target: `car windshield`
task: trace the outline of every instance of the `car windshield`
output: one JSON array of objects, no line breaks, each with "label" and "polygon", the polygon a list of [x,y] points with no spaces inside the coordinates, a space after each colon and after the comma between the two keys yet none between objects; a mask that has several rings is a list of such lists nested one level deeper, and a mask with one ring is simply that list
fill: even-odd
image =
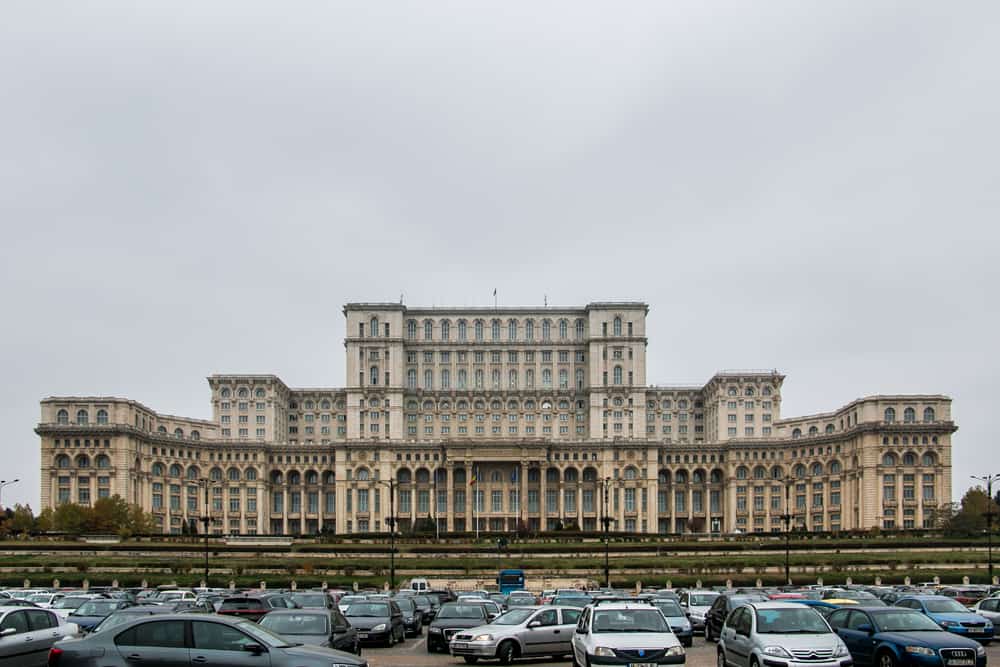
[{"label": "car windshield", "polygon": [[873,595],[863,591],[843,591],[837,593],[836,597],[842,599],[848,599],[862,601],[870,601],[878,599]]},{"label": "car windshield", "polygon": [[598,633],[622,633],[629,632],[634,633],[643,632],[664,633],[671,632],[663,616],[658,610],[646,609],[620,609],[616,610],[595,610],[593,620],[593,632]]},{"label": "car windshield", "polygon": [[825,634],[830,633],[830,629],[821,616],[812,609],[807,607],[793,609],[758,609],[756,613],[758,634]]},{"label": "car windshield", "polygon": [[306,608],[323,608],[327,606],[326,600],[327,596],[321,593],[315,594],[295,594],[291,596],[293,601]]},{"label": "car windshield", "polygon": [[879,631],[884,632],[934,631],[942,631],[938,624],[925,615],[914,610],[903,610],[897,611],[893,610],[872,615]]},{"label": "car windshield", "polygon": [[341,598],[340,603],[342,605],[348,605],[364,601],[366,599],[362,596],[345,596]]},{"label": "car windshield", "polygon": [[718,594],[691,594],[688,603],[691,606],[711,606],[714,601],[718,596]]},{"label": "car windshield", "polygon": [[443,606],[437,616],[437,618],[456,618],[479,619],[485,618],[485,614],[484,607],[480,604],[448,604]]},{"label": "car windshield", "polygon": [[118,601],[89,601],[83,604],[75,610],[76,615],[87,616],[104,616],[109,614],[118,607]]},{"label": "car windshield", "polygon": [[411,598],[416,605],[426,607],[432,607],[432,601],[427,596],[423,595],[416,595]]},{"label": "car windshield", "polygon": [[677,603],[672,600],[663,599],[659,599],[654,602],[655,606],[662,611],[665,616],[670,617],[683,617],[685,614]]},{"label": "car windshield", "polygon": [[50,594],[42,594],[38,595],[33,595],[29,596],[27,600],[30,602],[38,604],[39,603],[47,603],[53,596]]},{"label": "car windshield", "polygon": [[414,601],[410,598],[404,597],[395,599],[397,604],[402,612],[412,612],[416,609],[416,605]]},{"label": "car windshield", "polygon": [[256,639],[266,646],[277,648],[286,648],[294,645],[290,644],[282,637],[256,623],[250,621],[242,620],[234,626]]},{"label": "car windshield", "polygon": [[347,608],[345,615],[352,617],[389,617],[389,612],[388,605],[383,603],[376,603],[362,602],[352,604]]},{"label": "car windshield", "polygon": [[90,598],[74,597],[66,597],[57,601],[53,606],[54,609],[75,609],[87,602]]},{"label": "car windshield", "polygon": [[524,608],[520,608],[506,612],[494,620],[492,624],[499,625],[518,625],[522,623],[533,614],[535,610]]},{"label": "car windshield", "polygon": [[329,633],[327,614],[312,613],[314,614],[268,614],[258,623],[263,627],[279,635],[325,635]]},{"label": "car windshield", "polygon": [[557,605],[577,607],[582,608],[588,605],[591,601],[591,599],[587,597],[577,596],[559,596],[552,599],[552,604]]},{"label": "car windshield", "polygon": [[924,601],[924,606],[929,613],[970,613],[968,609],[956,601],[949,598],[941,599],[929,599]]},{"label": "car windshield", "polygon": [[94,633],[99,632],[122,625],[144,615],[152,615],[150,611],[138,612],[119,611],[111,614],[103,619],[93,630]]}]

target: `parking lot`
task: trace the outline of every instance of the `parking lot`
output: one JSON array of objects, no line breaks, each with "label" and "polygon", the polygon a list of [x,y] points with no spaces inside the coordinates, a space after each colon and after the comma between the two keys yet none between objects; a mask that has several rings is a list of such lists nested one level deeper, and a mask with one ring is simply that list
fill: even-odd
[{"label": "parking lot", "polygon": [[[443,654],[428,654],[426,648],[426,633],[420,638],[408,638],[404,644],[400,644],[392,648],[365,648],[362,655],[368,660],[370,667],[399,667],[411,665],[415,667],[455,667],[466,664],[462,659]],[[716,661],[715,644],[706,642],[702,637],[695,637],[693,647],[686,649],[687,657],[686,664],[696,667],[715,667]],[[530,665],[536,667],[557,666],[568,667],[570,660],[557,661],[537,659],[518,661],[514,664]],[[988,646],[988,664],[1000,664],[1000,642]],[[499,664],[495,662],[488,662],[484,664]]]}]

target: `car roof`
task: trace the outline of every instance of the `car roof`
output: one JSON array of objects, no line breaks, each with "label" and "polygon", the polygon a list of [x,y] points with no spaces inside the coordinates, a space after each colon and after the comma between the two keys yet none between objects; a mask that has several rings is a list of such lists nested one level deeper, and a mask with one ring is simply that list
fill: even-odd
[{"label": "car roof", "polygon": [[31,609],[46,611],[49,611],[39,607],[35,606],[21,605],[9,605],[0,603],[0,613],[11,611]]},{"label": "car roof", "polygon": [[320,615],[328,615],[336,613],[334,609],[316,608],[304,608],[302,609],[280,609],[269,612],[266,616],[299,615],[307,614]]},{"label": "car roof", "polygon": [[801,609],[802,605],[792,601],[768,601],[766,602],[751,602],[746,604],[746,606],[750,606],[756,609]]}]

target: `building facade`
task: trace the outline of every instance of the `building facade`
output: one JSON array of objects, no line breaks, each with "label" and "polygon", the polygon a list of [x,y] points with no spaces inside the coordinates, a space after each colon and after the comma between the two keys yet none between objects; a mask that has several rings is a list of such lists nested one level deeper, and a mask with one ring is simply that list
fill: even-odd
[{"label": "building facade", "polygon": [[951,499],[951,399],[942,395],[882,395],[856,399],[828,413],[786,418],[781,415],[783,375],[775,371],[743,370],[718,372],[705,385],[650,385],[646,377],[646,303],[600,302],[577,308],[414,308],[388,303],[346,304],[346,385],[338,388],[291,388],[274,375],[210,375],[212,420],[200,420],[159,413],[134,400],[108,397],[53,397],[41,400],[41,506],[72,502],[87,504],[115,493],[151,512],[163,533],[175,533],[207,516],[213,533],[271,534],[362,533],[385,531],[393,514],[401,532],[432,527],[444,532],[580,529],[601,531],[607,516],[610,530],[641,533],[771,532],[792,526],[817,531],[932,527],[937,507]]}]

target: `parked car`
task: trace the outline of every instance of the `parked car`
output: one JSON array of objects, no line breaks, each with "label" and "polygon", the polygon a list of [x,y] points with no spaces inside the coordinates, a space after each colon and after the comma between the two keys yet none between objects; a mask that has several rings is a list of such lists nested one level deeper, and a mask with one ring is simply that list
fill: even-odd
[{"label": "parked car", "polygon": [[359,641],[363,644],[382,644],[390,647],[405,640],[405,631],[402,612],[396,601],[392,600],[366,600],[350,604],[344,614],[351,625],[357,629]]},{"label": "parked car", "polygon": [[668,625],[662,613],[647,601],[597,600],[591,605],[583,609],[579,622],[571,641],[573,667],[587,667],[593,664],[639,664],[650,665],[683,664],[686,658],[684,649]]},{"label": "parked car", "polygon": [[705,641],[716,641],[727,618],[734,609],[744,604],[752,602],[767,602],[766,596],[761,594],[744,594],[740,595],[725,593],[715,599],[705,616]]},{"label": "parked car", "polygon": [[538,598],[533,594],[522,592],[513,592],[508,596],[507,603],[507,609],[513,609],[519,607],[531,607],[539,604]]},{"label": "parked car", "polygon": [[672,599],[668,598],[653,598],[650,602],[655,607],[661,611],[666,619],[671,629],[685,647],[691,647],[693,643],[693,632],[691,623],[678,603]]},{"label": "parked car", "polygon": [[75,624],[66,622],[53,612],[39,608],[24,608],[0,605],[0,664],[15,667],[42,667],[46,665],[49,651],[54,644],[65,637],[77,634],[78,629]]},{"label": "parked car", "polygon": [[48,609],[56,602],[64,597],[64,594],[60,593],[42,593],[30,596],[27,601],[38,606],[39,608]]},{"label": "parked car", "polygon": [[440,603],[435,606],[434,602],[435,598],[429,595],[421,594],[416,594],[411,598],[422,616],[422,623],[427,624],[432,621],[440,607]]},{"label": "parked car", "polygon": [[288,597],[303,609],[333,609],[337,606],[331,597],[324,592],[307,591],[305,592],[293,592]]},{"label": "parked car", "polygon": [[718,667],[745,667],[806,662],[820,665],[850,667],[853,663],[846,644],[830,627],[821,615],[811,608],[792,602],[751,602],[737,607],[726,619],[718,640],[717,653]]},{"label": "parked car", "polygon": [[896,602],[895,606],[914,609],[927,615],[945,630],[960,635],[967,636],[976,640],[983,644],[988,644],[992,641],[994,634],[994,627],[992,621],[971,611],[951,598],[935,595],[908,596]]},{"label": "parked car", "polygon": [[995,627],[1000,618],[1000,598],[986,598],[978,602],[971,610],[978,614],[991,621]]},{"label": "parked car", "polygon": [[346,612],[346,609],[352,604],[358,602],[363,602],[367,600],[367,597],[363,595],[343,595],[338,602],[338,606],[341,612]]},{"label": "parked car", "polygon": [[49,665],[61,667],[93,667],[93,656],[100,656],[99,667],[134,667],[138,665],[177,666],[190,664],[233,667],[329,667],[334,664],[350,667],[367,667],[367,662],[359,656],[327,648],[294,644],[251,621],[236,617],[177,615],[165,615],[139,618],[110,631],[93,633],[81,639],[68,639],[56,643],[49,656]]},{"label": "parked car", "polygon": [[963,605],[970,608],[983,599],[987,597],[987,589],[979,587],[949,587],[941,590],[939,594],[951,598]]},{"label": "parked car", "polygon": [[986,649],[975,641],[946,632],[927,616],[915,610],[897,607],[883,608],[856,607],[836,610],[828,617],[828,622],[846,644],[856,665],[860,667],[870,665],[874,667],[923,667],[927,666],[944,667],[964,665],[968,667],[986,667]]},{"label": "parked car", "polygon": [[258,621],[266,614],[275,609],[299,608],[295,602],[278,593],[271,593],[267,594],[247,594],[225,598],[222,602],[217,613],[221,615],[245,618],[252,621]]},{"label": "parked car", "polygon": [[589,596],[575,595],[566,596],[562,595],[555,595],[548,604],[558,606],[566,606],[575,607],[581,609],[585,607],[593,601]]},{"label": "parked car", "polygon": [[705,632],[705,617],[712,604],[720,595],[718,592],[709,590],[693,590],[681,592],[679,596],[679,605],[685,610],[692,625],[692,632],[700,634]]},{"label": "parked car", "polygon": [[116,611],[132,606],[132,602],[104,598],[89,600],[71,612],[67,618],[68,621],[77,624],[82,632],[88,632],[107,616]]},{"label": "parked car", "polygon": [[277,610],[270,612],[260,620],[259,625],[293,642],[336,649],[355,654],[360,655],[360,639],[357,631],[339,610],[304,608],[297,610]]},{"label": "parked car", "polygon": [[487,624],[490,620],[485,606],[480,601],[471,603],[452,602],[444,604],[434,619],[428,627],[427,644],[428,653],[449,651],[449,643],[455,633],[462,630]]},{"label": "parked car", "polygon": [[176,613],[171,606],[163,605],[137,605],[115,611],[107,616],[91,629],[91,632],[99,632],[111,629],[127,623],[140,617],[145,616],[169,614]]},{"label": "parked car", "polygon": [[89,595],[68,595],[54,602],[50,608],[59,616],[65,620],[72,611],[92,599],[98,598],[100,596]]},{"label": "parked car", "polygon": [[399,607],[403,617],[403,622],[405,631],[408,635],[420,637],[423,633],[423,614],[416,604],[412,597],[404,597],[395,597],[394,600]]},{"label": "parked car", "polygon": [[846,601],[847,604],[837,604],[830,600],[822,600],[800,599],[798,600],[792,600],[791,602],[807,606],[815,610],[825,618],[829,617],[832,612],[845,606],[852,607],[858,605],[853,601]]},{"label": "parked car", "polygon": [[561,657],[572,651],[571,641],[582,611],[578,607],[520,607],[509,611],[490,623],[459,631],[453,635],[448,647],[453,655],[462,657],[468,663],[474,663],[479,660],[497,659],[502,664],[509,664],[516,658],[547,655]]}]

